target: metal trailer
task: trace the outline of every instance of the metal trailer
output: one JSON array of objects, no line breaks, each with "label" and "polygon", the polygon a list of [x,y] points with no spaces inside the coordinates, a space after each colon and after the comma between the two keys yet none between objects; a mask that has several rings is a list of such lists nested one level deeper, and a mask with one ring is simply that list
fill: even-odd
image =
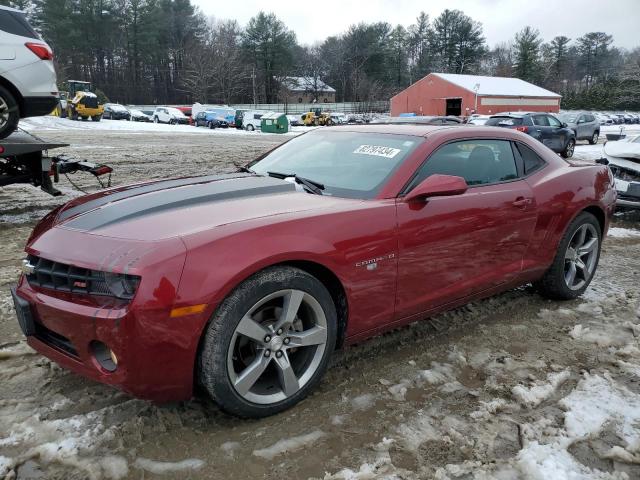
[{"label": "metal trailer", "polygon": [[[48,150],[68,146],[68,144],[47,141],[23,131],[17,131],[7,138],[0,140],[0,187],[13,184],[25,183],[40,187],[45,192],[56,197],[63,194],[52,185],[59,181],[59,176],[77,172],[86,172],[97,178],[101,186],[106,187],[110,186],[112,168],[106,165],[100,165],[89,162],[68,158],[62,155],[58,156],[48,156]],[[102,182],[101,175],[108,175],[107,182]]]}]

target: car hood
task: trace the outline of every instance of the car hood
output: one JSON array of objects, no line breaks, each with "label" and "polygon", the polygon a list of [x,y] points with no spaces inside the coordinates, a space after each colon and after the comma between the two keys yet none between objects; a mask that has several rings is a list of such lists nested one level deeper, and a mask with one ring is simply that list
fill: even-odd
[{"label": "car hood", "polygon": [[337,204],[351,203],[355,201],[299,192],[294,184],[284,180],[247,174],[232,174],[169,180],[119,188],[80,198],[68,203],[50,219],[48,227],[52,227],[117,238],[137,240],[156,240],[187,235],[220,226],[264,218],[326,208],[333,208]]},{"label": "car hood", "polygon": [[604,147],[604,152],[610,163],[629,169],[633,170],[640,173],[640,143],[628,141],[608,141]]}]

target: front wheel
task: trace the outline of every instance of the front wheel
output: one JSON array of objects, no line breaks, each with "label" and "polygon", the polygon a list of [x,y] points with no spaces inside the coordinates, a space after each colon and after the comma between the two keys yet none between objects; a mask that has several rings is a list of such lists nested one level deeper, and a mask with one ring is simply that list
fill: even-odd
[{"label": "front wheel", "polygon": [[569,139],[564,149],[561,153],[562,158],[571,158],[573,155],[575,148],[575,143],[576,143],[574,139]]},{"label": "front wheel", "polygon": [[248,124],[250,125],[247,125],[246,129],[249,131],[254,131],[254,126],[252,124]]},{"label": "front wheel", "polygon": [[159,123],[159,120],[157,116],[154,116],[153,121],[153,123],[157,123],[155,124]]},{"label": "front wheel", "polygon": [[569,225],[560,243],[553,263],[541,280],[533,284],[541,294],[552,299],[568,300],[578,297],[586,290],[594,276],[599,260],[602,235],[599,222],[593,215],[587,212],[581,212]]},{"label": "front wheel", "polygon": [[236,288],[220,305],[206,329],[199,354],[198,375],[200,383],[224,411],[242,417],[257,418],[271,415],[291,407],[306,397],[318,383],[326,370],[336,341],[337,317],[334,303],[328,291],[318,279],[304,271],[293,267],[272,267],[259,272]]},{"label": "front wheel", "polygon": [[589,144],[594,145],[592,144],[597,144],[599,137],[599,132],[597,131],[595,132],[594,132],[592,136],[589,140]]},{"label": "front wheel", "polygon": [[91,117],[93,122],[99,122],[101,119],[102,118],[101,115],[96,115]]}]

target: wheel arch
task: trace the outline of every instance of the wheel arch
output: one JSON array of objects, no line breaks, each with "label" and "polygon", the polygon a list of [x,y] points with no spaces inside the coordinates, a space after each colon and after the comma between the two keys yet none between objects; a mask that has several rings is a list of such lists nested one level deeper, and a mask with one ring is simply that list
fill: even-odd
[{"label": "wheel arch", "polygon": [[13,95],[16,100],[18,104],[19,112],[19,117],[22,118],[22,112],[24,112],[24,99],[16,86],[4,77],[0,75],[0,85],[6,88]]},{"label": "wheel arch", "polygon": [[573,217],[571,221],[581,213],[586,212],[591,214],[597,219],[600,226],[600,231],[602,236],[604,236],[606,224],[606,215],[604,210],[600,207],[596,205],[590,205],[580,211]]}]

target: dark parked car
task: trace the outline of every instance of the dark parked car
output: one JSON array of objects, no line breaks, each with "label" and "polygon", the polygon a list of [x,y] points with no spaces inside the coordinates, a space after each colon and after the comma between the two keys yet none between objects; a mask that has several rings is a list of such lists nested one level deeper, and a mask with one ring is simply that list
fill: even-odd
[{"label": "dark parked car", "polygon": [[201,126],[205,126],[211,129],[218,128],[228,128],[228,122],[219,118],[217,118],[217,114],[214,112],[204,111],[198,113],[193,121],[194,126],[198,127]]},{"label": "dark parked car", "polygon": [[131,116],[128,109],[122,105],[115,103],[105,103],[104,108],[103,119],[122,120],[130,120]]},{"label": "dark parked car", "polygon": [[495,126],[514,129],[525,133],[540,141],[546,146],[563,157],[568,158],[572,157],[574,152],[576,140],[574,131],[566,126],[567,125],[551,114],[536,112],[507,112],[492,116],[487,122],[485,126]]},{"label": "dark parked car", "polygon": [[243,168],[244,173],[164,180],[119,187],[75,199],[44,216],[28,240],[22,275],[13,294],[21,328],[32,348],[78,374],[122,389],[130,394],[158,401],[189,399],[196,391],[208,393],[225,411],[244,417],[264,417],[293,406],[318,386],[334,350],[449,308],[531,282],[544,296],[573,300],[586,290],[596,271],[601,246],[615,207],[616,195],[608,167],[594,162],[576,169],[529,136],[507,128],[411,125],[340,126],[317,129],[290,140]]},{"label": "dark parked car", "polygon": [[600,132],[600,121],[596,118],[594,114],[582,112],[577,113],[573,112],[558,115],[558,118],[574,131],[576,140],[588,140],[590,144],[596,144],[598,140]]},{"label": "dark parked car", "polygon": [[402,117],[383,117],[375,119],[370,122],[373,124],[402,124],[425,125],[458,125],[462,124],[462,120],[460,118],[451,116],[406,116]]}]

